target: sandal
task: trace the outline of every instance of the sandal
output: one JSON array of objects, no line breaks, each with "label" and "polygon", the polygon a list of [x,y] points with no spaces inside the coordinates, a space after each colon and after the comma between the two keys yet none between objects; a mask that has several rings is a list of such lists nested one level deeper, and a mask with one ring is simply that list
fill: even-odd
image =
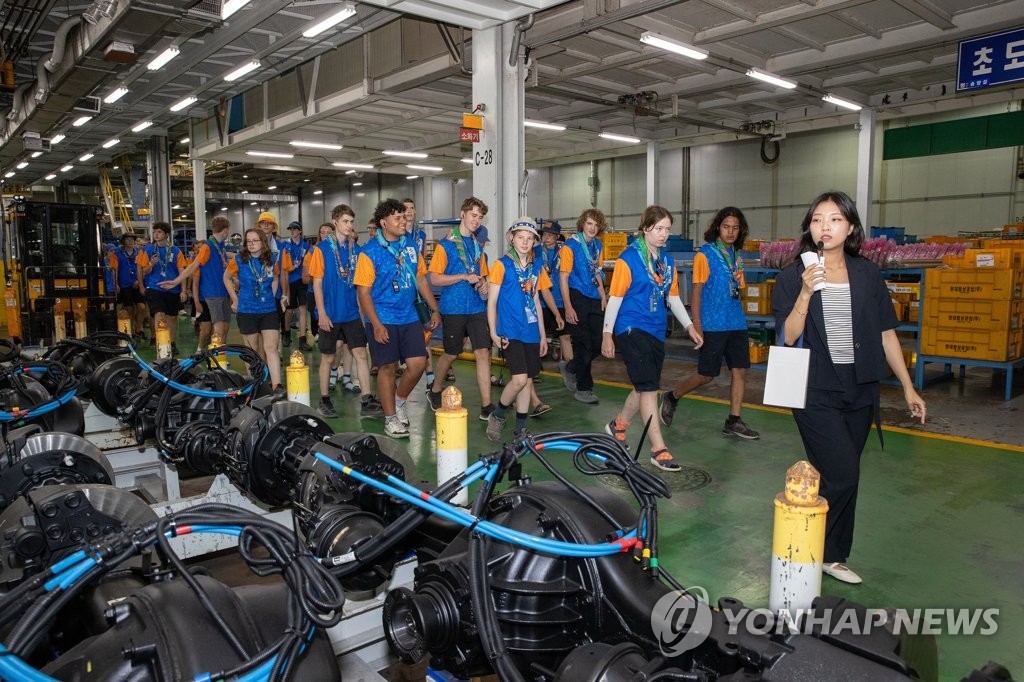
[{"label": "sandal", "polygon": [[531,414],[532,417],[536,417],[546,413],[552,409],[550,405],[543,403],[539,403],[535,408]]},{"label": "sandal", "polygon": [[449,369],[445,376],[445,382],[456,382],[456,377],[454,371],[451,369]]},{"label": "sandal", "polygon": [[342,382],[343,389],[349,392],[354,393],[360,393],[361,389],[352,382],[351,378]]},{"label": "sandal", "polygon": [[666,448],[651,452],[651,463],[658,468],[667,471],[679,471],[682,467],[675,462],[672,456]]},{"label": "sandal", "polygon": [[628,424],[621,421],[616,417],[612,421],[605,425],[605,432],[611,436],[628,450],[629,449],[626,438]]}]

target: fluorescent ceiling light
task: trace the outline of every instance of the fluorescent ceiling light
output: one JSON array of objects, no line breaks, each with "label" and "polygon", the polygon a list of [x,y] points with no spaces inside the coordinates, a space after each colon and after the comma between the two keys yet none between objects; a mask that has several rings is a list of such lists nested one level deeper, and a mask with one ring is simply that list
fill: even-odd
[{"label": "fluorescent ceiling light", "polygon": [[793,89],[797,87],[797,83],[757,69],[751,68],[746,71],[746,75],[781,88],[788,89]]},{"label": "fluorescent ceiling light", "polygon": [[406,176],[407,181],[408,180],[411,180],[419,178],[419,176],[417,175],[408,175],[410,176]]},{"label": "fluorescent ceiling light", "polygon": [[108,94],[103,101],[106,103],[113,103],[117,101],[123,97],[129,92],[128,88],[123,86],[119,86]]},{"label": "fluorescent ceiling light", "polygon": [[66,138],[66,134],[60,133],[50,138],[50,142],[51,146],[58,144]]},{"label": "fluorescent ceiling light", "polygon": [[243,179],[248,179],[249,176],[247,174],[243,174]]},{"label": "fluorescent ceiling light", "polygon": [[161,68],[173,59],[179,55],[180,51],[179,47],[172,45],[167,48],[150,61],[147,66],[148,70],[157,70]]},{"label": "fluorescent ceiling light", "polygon": [[42,151],[36,151],[32,153],[31,158],[36,158],[40,157],[43,153]]},{"label": "fluorescent ceiling light", "polygon": [[822,99],[826,102],[829,103],[852,110],[857,111],[863,109],[862,105],[834,96],[830,94],[826,94]]},{"label": "fluorescent ceiling light", "polygon": [[344,147],[339,144],[334,144],[308,141],[298,140],[292,140],[289,144],[296,147],[301,147],[318,149],[333,150],[335,151],[340,150]]},{"label": "fluorescent ceiling light", "polygon": [[364,169],[373,169],[375,166],[368,164],[352,163],[346,162],[332,162],[332,166],[341,168]]},{"label": "fluorescent ceiling light", "polygon": [[86,153],[79,157],[79,160],[83,162],[87,161],[95,156],[91,153]]},{"label": "fluorescent ceiling light", "polygon": [[248,192],[248,190],[244,189],[242,189],[240,193],[243,194],[247,194]]},{"label": "fluorescent ceiling light", "polygon": [[112,166],[113,171],[114,170],[118,170],[119,168],[118,164],[117,165]]},{"label": "fluorescent ceiling light", "polygon": [[92,116],[81,116],[72,123],[73,127],[80,127],[86,123],[91,120]]},{"label": "fluorescent ceiling light", "polygon": [[408,168],[414,170],[418,170],[439,172],[444,170],[442,167],[425,165],[419,165],[411,164],[406,166]]},{"label": "fluorescent ceiling light", "polygon": [[472,165],[474,164],[474,160],[470,158],[464,158],[460,159],[461,162],[467,164]]},{"label": "fluorescent ceiling light", "polygon": [[176,210],[180,208],[181,207],[180,204],[176,204],[172,206],[172,210]]},{"label": "fluorescent ceiling light", "polygon": [[4,177],[6,178],[10,178],[14,176],[15,175],[15,171],[10,171],[6,173],[5,173]]},{"label": "fluorescent ceiling light", "polygon": [[557,131],[563,131],[567,128],[562,125],[539,122],[536,121],[524,120],[524,126],[527,127],[534,128]]},{"label": "fluorescent ceiling light", "polygon": [[356,13],[355,7],[351,5],[347,5],[340,9],[330,14],[321,20],[317,21],[304,31],[302,35],[305,37],[314,37],[352,16]]},{"label": "fluorescent ceiling light", "polygon": [[349,170],[344,173],[347,175],[351,175],[356,173],[358,171],[353,170]]},{"label": "fluorescent ceiling light", "polygon": [[253,60],[243,65],[238,67],[227,74],[223,78],[226,82],[234,81],[246,75],[247,74],[260,68],[261,64],[259,60]]},{"label": "fluorescent ceiling light", "polygon": [[274,158],[292,159],[295,155],[288,153],[282,153],[265,151],[251,150],[246,152],[247,155],[252,156]]},{"label": "fluorescent ceiling light", "polygon": [[599,133],[599,137],[609,140],[635,144],[639,144],[642,140],[640,138],[610,133]]},{"label": "fluorescent ceiling light", "polygon": [[[179,140],[179,143],[184,144],[188,144],[190,141],[190,137],[187,136]],[[244,176],[242,177],[246,177],[248,176]]]},{"label": "fluorescent ceiling light", "polygon": [[708,58],[709,54],[707,50],[686,44],[660,35],[652,32],[644,32],[640,38],[640,42],[697,60],[703,60]]},{"label": "fluorescent ceiling light", "polygon": [[101,144],[103,148],[109,148],[114,146],[120,143],[120,139],[117,138],[113,138]]},{"label": "fluorescent ceiling light", "polygon": [[148,120],[140,122],[130,130],[137,133],[142,131],[152,126],[153,122]]},{"label": "fluorescent ceiling light", "polygon": [[311,182],[310,181],[310,179],[307,178],[302,181],[305,183]]},{"label": "fluorescent ceiling light", "polygon": [[29,165],[28,162],[24,161],[17,164],[16,168],[20,170],[25,168]]},{"label": "fluorescent ceiling light", "polygon": [[169,110],[173,112],[176,112],[189,106],[197,102],[197,97],[191,96],[183,99],[171,106]]},{"label": "fluorescent ceiling light", "polygon": [[223,207],[219,210],[223,211],[227,211],[228,209],[228,207]]},{"label": "fluorescent ceiling light", "polygon": [[45,180],[52,180],[56,178],[57,176],[58,175],[52,173],[45,176]]},{"label": "fluorescent ceiling light", "polygon": [[75,167],[71,164],[67,164],[60,169],[61,172],[67,172],[74,168]]},{"label": "fluorescent ceiling light", "polygon": [[250,0],[226,0],[222,6],[222,11],[221,15],[223,20],[228,18],[250,2]]},{"label": "fluorescent ceiling light", "polygon": [[251,204],[249,205],[253,206],[257,205],[257,202],[254,201],[249,203]]},{"label": "fluorescent ceiling light", "polygon": [[353,182],[352,185],[354,187],[359,187],[363,185],[363,183],[361,182]]},{"label": "fluorescent ceiling light", "polygon": [[390,150],[386,150],[381,153],[386,155],[404,157],[419,159],[424,159],[428,158],[428,154],[419,152],[413,152]]},{"label": "fluorescent ceiling light", "polygon": [[317,190],[313,192],[313,195],[322,195],[323,193],[323,191],[321,190]]},{"label": "fluorescent ceiling light", "polygon": [[267,189],[268,191],[277,189],[277,186],[275,185],[271,185],[273,186],[268,186]]}]

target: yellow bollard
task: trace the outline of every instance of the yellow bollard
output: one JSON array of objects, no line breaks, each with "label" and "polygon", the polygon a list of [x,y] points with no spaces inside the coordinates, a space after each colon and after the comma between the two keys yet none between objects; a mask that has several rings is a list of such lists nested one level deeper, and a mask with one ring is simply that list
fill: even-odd
[{"label": "yellow bollard", "polygon": [[[130,337],[132,336],[132,322],[130,314],[127,310],[122,309],[118,314],[117,325],[118,323],[118,332],[126,335]],[[119,342],[122,347],[126,347],[128,343],[125,339]]]},{"label": "yellow bollard", "polygon": [[310,368],[305,363],[304,357],[301,351],[295,349],[290,356],[290,365],[286,368],[287,396],[288,400],[310,405]]},{"label": "yellow bollard", "polygon": [[[436,412],[437,451],[436,456],[437,481],[439,485],[462,472],[468,467],[468,412],[462,405],[462,393],[454,386],[450,386],[442,392],[442,405]],[[468,504],[468,492],[464,487],[450,501],[455,504],[464,506]]]},{"label": "yellow bollard", "polygon": [[808,462],[801,460],[787,470],[785,491],[776,495],[774,502],[775,508],[769,600],[769,609],[776,613],[785,610],[792,615],[801,609],[810,609],[813,599],[820,595],[825,533],[828,502],[818,494],[821,474]]},{"label": "yellow bollard", "polygon": [[[223,339],[218,335],[213,333],[208,349],[213,350],[223,345]],[[214,360],[220,368],[228,368],[229,364],[228,356],[224,355],[218,355],[214,357]]]},{"label": "yellow bollard", "polygon": [[164,360],[169,359],[173,356],[172,349],[172,342],[169,328],[167,324],[164,320],[160,320],[157,324],[155,334],[157,352],[156,356],[158,360]]}]

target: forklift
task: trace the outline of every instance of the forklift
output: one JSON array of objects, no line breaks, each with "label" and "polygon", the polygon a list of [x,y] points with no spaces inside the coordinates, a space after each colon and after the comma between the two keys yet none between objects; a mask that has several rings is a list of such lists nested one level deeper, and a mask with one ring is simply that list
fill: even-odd
[{"label": "forklift", "polygon": [[4,300],[7,335],[20,345],[52,345],[66,338],[82,338],[96,330],[116,330],[113,291],[107,291],[104,281],[105,263],[101,262],[100,243],[103,212],[99,206],[89,205],[34,202],[17,198],[3,211],[0,244],[3,255]]}]

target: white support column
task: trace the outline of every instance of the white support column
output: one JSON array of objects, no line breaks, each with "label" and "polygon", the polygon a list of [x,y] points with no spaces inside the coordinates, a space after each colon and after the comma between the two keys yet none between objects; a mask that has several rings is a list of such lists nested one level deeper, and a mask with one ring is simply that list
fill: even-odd
[{"label": "white support column", "polygon": [[417,216],[422,219],[433,219],[439,217],[434,214],[433,199],[433,176],[425,175],[420,178],[421,182],[422,198],[417,204]]},{"label": "white support column", "polygon": [[166,136],[155,136],[148,138],[146,145],[146,159],[150,196],[151,222],[162,221],[172,222],[170,194],[169,163]]},{"label": "white support column", "polygon": [[646,155],[646,206],[660,205],[659,188],[660,164],[660,143],[653,141],[647,142]]},{"label": "white support column", "polygon": [[872,201],[874,197],[873,188],[873,168],[875,148],[876,114],[875,109],[865,108],[860,111],[859,126],[857,172],[856,203],[866,235],[870,234],[870,226],[874,218]]},{"label": "white support column", "polygon": [[[483,105],[484,125],[479,143],[473,145],[473,182],[474,194],[488,205],[489,211],[486,221],[489,231],[488,257],[493,260],[504,251],[504,230],[520,215],[519,191],[525,164],[523,132],[524,104],[524,70],[520,59],[513,68],[507,64],[515,23],[511,22],[502,26],[473,31],[473,105]],[[455,196],[452,203],[458,206],[465,197]]]},{"label": "white support column", "polygon": [[192,160],[193,194],[195,204],[194,208],[195,238],[197,242],[205,240],[208,236],[205,206],[205,165],[203,160]]}]

